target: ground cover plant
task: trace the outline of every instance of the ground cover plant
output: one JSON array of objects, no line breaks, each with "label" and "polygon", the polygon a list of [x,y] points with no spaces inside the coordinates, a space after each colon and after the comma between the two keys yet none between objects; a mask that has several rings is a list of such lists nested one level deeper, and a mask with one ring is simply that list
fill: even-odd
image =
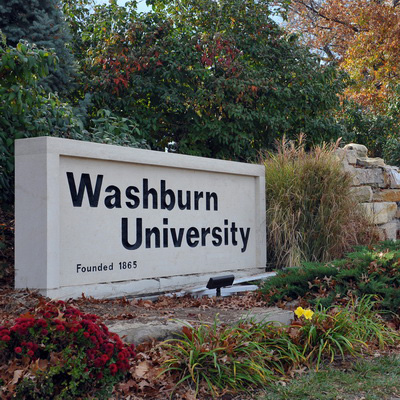
[{"label": "ground cover plant", "polygon": [[297,265],[304,261],[327,261],[341,256],[355,245],[370,243],[372,228],[357,206],[356,201],[351,194],[352,177],[344,171],[340,161],[335,155],[335,150],[339,144],[316,146],[306,152],[304,137],[300,136],[297,144],[284,140],[278,144],[276,153],[269,153],[264,160],[266,171],[266,192],[268,260],[276,269]]},{"label": "ground cover plant", "polygon": [[46,302],[42,299],[32,313],[27,313],[16,319],[15,323],[6,323],[0,327],[0,382],[2,386],[0,393],[2,399],[16,398],[21,399],[68,399],[94,396],[99,399],[108,399],[115,384],[123,379],[130,367],[130,361],[135,356],[134,347],[123,343],[117,334],[109,332],[107,327],[99,321],[97,316],[83,313],[76,308],[61,302]]},{"label": "ground cover plant", "polygon": [[375,295],[379,301],[375,304],[381,310],[398,314],[400,306],[400,242],[387,241],[375,245],[358,247],[356,251],[347,254],[344,258],[325,263],[305,263],[300,267],[288,268],[278,272],[276,276],[265,282],[260,290],[266,301],[270,304],[274,304],[278,302],[295,300],[301,298],[303,302],[313,304],[320,304],[327,306],[340,302],[347,302],[352,298],[360,298],[366,295]]}]

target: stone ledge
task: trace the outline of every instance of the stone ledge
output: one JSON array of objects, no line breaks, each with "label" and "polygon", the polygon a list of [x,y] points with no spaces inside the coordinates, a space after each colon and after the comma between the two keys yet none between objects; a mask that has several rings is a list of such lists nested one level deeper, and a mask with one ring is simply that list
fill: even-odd
[{"label": "stone ledge", "polygon": [[397,232],[399,227],[398,220],[395,219],[390,222],[387,223],[379,226],[379,239],[382,240],[396,240],[397,238]]},{"label": "stone ledge", "polygon": [[370,186],[358,186],[354,187],[354,185],[351,189],[351,192],[354,197],[356,201],[362,203],[371,201],[373,197],[373,192]]},{"label": "stone ledge", "polygon": [[400,202],[400,189],[386,189],[374,193],[372,199],[375,202]]},{"label": "stone ledge", "polygon": [[379,202],[377,203],[360,203],[360,206],[363,207],[367,215],[370,219],[373,224],[381,225],[390,222],[395,217],[397,210],[397,204],[394,202]]},{"label": "stone ledge", "polygon": [[[200,323],[199,321],[169,319],[164,321],[160,314],[160,318],[154,317],[150,318],[145,322],[122,321],[106,323],[110,331],[124,337],[124,340],[130,343],[138,344],[148,340],[155,339],[160,341],[172,338],[182,330],[183,326],[193,323]],[[256,322],[266,322],[270,321],[285,325],[289,324],[294,317],[293,311],[283,310],[275,307],[273,308],[256,308],[248,310],[232,310],[229,321],[232,325],[244,319],[250,319]],[[200,322],[207,325],[212,321]],[[217,310],[216,314],[221,310]]]}]

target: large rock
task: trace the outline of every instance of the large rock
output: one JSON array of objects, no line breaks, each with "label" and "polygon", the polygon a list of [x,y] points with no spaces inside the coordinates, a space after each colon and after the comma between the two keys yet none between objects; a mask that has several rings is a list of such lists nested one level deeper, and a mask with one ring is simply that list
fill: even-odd
[{"label": "large rock", "polygon": [[386,187],[395,188],[400,188],[400,174],[397,167],[387,166],[383,168],[384,179]]},{"label": "large rock", "polygon": [[359,185],[370,185],[383,188],[387,186],[384,176],[382,168],[370,168],[369,169],[355,168],[353,172],[355,176],[354,181]]},{"label": "large rock", "polygon": [[396,214],[397,210],[397,204],[394,202],[380,202],[376,203],[360,203],[360,206],[365,210],[367,217],[369,217],[372,223],[378,225],[385,224],[392,221]]},{"label": "large rock", "polygon": [[[372,198],[374,202],[400,202],[400,189],[383,189],[385,190],[381,190],[374,193]],[[371,200],[363,200],[363,202],[367,202]]]},{"label": "large rock", "polygon": [[397,238],[397,233],[399,226],[399,221],[397,220],[392,220],[394,221],[379,226],[379,239],[382,240],[396,240]]},{"label": "large rock", "polygon": [[373,192],[370,186],[359,186],[357,187],[353,187],[351,188],[351,192],[357,202],[363,203],[366,202],[370,202],[373,196]]},{"label": "large rock", "polygon": [[384,160],[381,158],[371,158],[365,157],[367,158],[357,158],[356,162],[357,166],[359,166],[369,168],[378,167],[376,166],[384,167],[385,165]]},{"label": "large rock", "polygon": [[[199,320],[165,320],[165,316],[161,315],[158,317],[154,317],[139,321],[132,321],[126,320],[109,322],[107,325],[110,331],[116,333],[120,336],[124,336],[124,340],[130,343],[138,344],[144,341],[155,339],[159,341],[176,337],[182,330],[183,326],[190,324],[200,324]],[[258,308],[247,310],[237,310],[233,313],[229,313],[229,319],[228,321],[223,318],[219,318],[221,314],[217,314],[219,321],[223,323],[235,324],[242,320],[250,320],[257,323],[270,321],[280,325],[288,325],[293,320],[294,316],[293,311],[280,309],[276,307],[266,308]],[[216,317],[214,315],[211,321],[202,321],[203,325],[212,324]]]},{"label": "large rock", "polygon": [[358,144],[351,143],[345,146],[344,145],[344,150],[353,150],[356,152],[357,158],[360,158],[367,157],[368,150],[366,146],[359,144]]},{"label": "large rock", "polygon": [[336,150],[336,154],[340,161],[342,161],[343,164],[356,164],[357,162],[357,152],[354,150],[346,150],[342,148],[340,148]]},{"label": "large rock", "polygon": [[343,170],[351,176],[352,182],[352,186],[360,186],[360,180],[357,174],[357,172],[361,169],[355,167],[351,165],[346,162],[343,162]]}]

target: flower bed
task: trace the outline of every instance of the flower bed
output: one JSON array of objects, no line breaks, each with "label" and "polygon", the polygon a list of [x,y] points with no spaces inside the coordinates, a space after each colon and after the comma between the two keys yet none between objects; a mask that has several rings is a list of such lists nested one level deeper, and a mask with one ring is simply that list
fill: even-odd
[{"label": "flower bed", "polygon": [[24,314],[12,325],[6,324],[0,327],[0,377],[2,385],[1,393],[3,398],[8,398],[53,399],[74,398],[91,395],[107,399],[115,383],[123,379],[130,366],[130,361],[135,357],[134,346],[125,345],[116,334],[109,332],[107,327],[93,314],[86,314],[63,302],[47,302],[41,300],[37,308],[31,313]]}]

